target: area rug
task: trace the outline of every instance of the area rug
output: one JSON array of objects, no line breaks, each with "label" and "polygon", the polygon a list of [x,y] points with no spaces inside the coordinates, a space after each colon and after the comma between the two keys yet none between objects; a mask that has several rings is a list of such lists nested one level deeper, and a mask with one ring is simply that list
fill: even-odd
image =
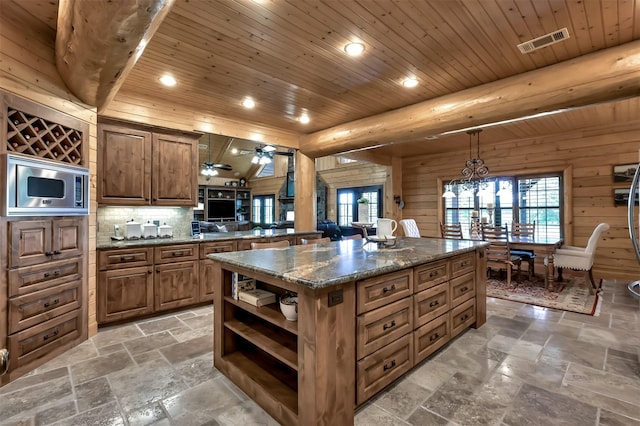
[{"label": "area rug", "polygon": [[487,296],[560,310],[595,316],[599,315],[600,306],[602,299],[602,289],[600,280],[599,289],[595,295],[591,295],[589,289],[592,285],[586,282],[585,278],[581,276],[566,277],[563,282],[556,282],[556,292],[551,292],[546,289],[542,278],[534,277],[533,281],[523,278],[519,282],[512,280],[511,286],[507,286],[506,280],[487,278]]}]

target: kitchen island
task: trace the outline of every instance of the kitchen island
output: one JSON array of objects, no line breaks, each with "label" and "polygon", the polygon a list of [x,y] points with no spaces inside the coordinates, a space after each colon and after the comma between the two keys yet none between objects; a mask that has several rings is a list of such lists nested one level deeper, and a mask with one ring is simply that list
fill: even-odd
[{"label": "kitchen island", "polygon": [[[428,238],[398,238],[395,245],[389,246],[365,240],[352,240],[284,248],[213,254],[208,257],[214,261],[213,281],[220,284],[214,293],[214,365],[283,425],[353,425],[355,409],[469,327],[480,327],[486,320],[486,260],[484,256],[485,242]],[[285,320],[276,303],[258,307],[233,298],[232,285],[243,276],[255,279],[257,287],[281,295],[288,291],[298,294],[298,322]]]}]

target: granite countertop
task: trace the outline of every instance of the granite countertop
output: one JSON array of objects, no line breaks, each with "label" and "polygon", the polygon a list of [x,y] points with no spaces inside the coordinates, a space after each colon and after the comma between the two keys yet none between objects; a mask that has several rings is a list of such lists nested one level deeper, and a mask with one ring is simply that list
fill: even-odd
[{"label": "granite countertop", "polygon": [[484,241],[438,239],[439,238],[406,238],[398,237],[395,246],[386,246],[382,244],[365,240],[346,240],[314,245],[300,245],[287,248],[243,251],[211,254],[207,257],[224,264],[240,267],[249,271],[253,271],[291,283],[302,285],[315,289],[371,277],[404,269],[488,246]]},{"label": "granite countertop", "polygon": [[194,243],[223,241],[243,239],[270,238],[269,237],[306,234],[322,231],[298,231],[294,229],[264,229],[262,230],[236,231],[232,232],[203,233],[198,236],[175,236],[171,238],[162,238],[114,241],[109,237],[102,237],[98,238],[96,248],[101,249],[126,248],[176,244]]}]

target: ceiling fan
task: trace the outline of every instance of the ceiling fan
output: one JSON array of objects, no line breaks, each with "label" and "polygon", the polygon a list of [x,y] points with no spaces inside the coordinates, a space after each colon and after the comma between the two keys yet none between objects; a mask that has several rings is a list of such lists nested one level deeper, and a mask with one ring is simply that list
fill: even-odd
[{"label": "ceiling fan", "polygon": [[260,164],[262,165],[271,163],[274,155],[280,155],[284,156],[293,157],[293,153],[288,151],[284,152],[280,152],[276,150],[276,148],[270,145],[262,145],[255,148],[255,154],[253,157],[251,162],[254,164]]},{"label": "ceiling fan", "polygon": [[209,135],[208,146],[208,153],[209,157],[208,161],[202,164],[201,174],[205,176],[209,179],[210,177],[215,176],[219,174],[218,170],[232,171],[232,166],[228,164],[216,163],[211,162],[211,135]]}]

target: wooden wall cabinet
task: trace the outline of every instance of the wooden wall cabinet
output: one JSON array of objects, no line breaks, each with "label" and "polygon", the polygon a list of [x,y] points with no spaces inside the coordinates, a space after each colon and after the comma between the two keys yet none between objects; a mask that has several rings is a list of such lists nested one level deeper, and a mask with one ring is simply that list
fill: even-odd
[{"label": "wooden wall cabinet", "polygon": [[87,338],[87,288],[85,244],[88,230],[86,217],[72,217],[30,220],[19,220],[3,223],[7,234],[6,257],[7,271],[0,282],[6,282],[6,292],[2,297],[8,318],[7,331],[7,340],[10,357],[8,374],[0,379],[2,383],[20,376],[76,345]]},{"label": "wooden wall cabinet", "polygon": [[197,206],[197,135],[162,133],[153,128],[136,127],[124,124],[100,123],[98,127],[98,177],[97,200],[99,204],[136,206],[145,205],[172,206]]}]

